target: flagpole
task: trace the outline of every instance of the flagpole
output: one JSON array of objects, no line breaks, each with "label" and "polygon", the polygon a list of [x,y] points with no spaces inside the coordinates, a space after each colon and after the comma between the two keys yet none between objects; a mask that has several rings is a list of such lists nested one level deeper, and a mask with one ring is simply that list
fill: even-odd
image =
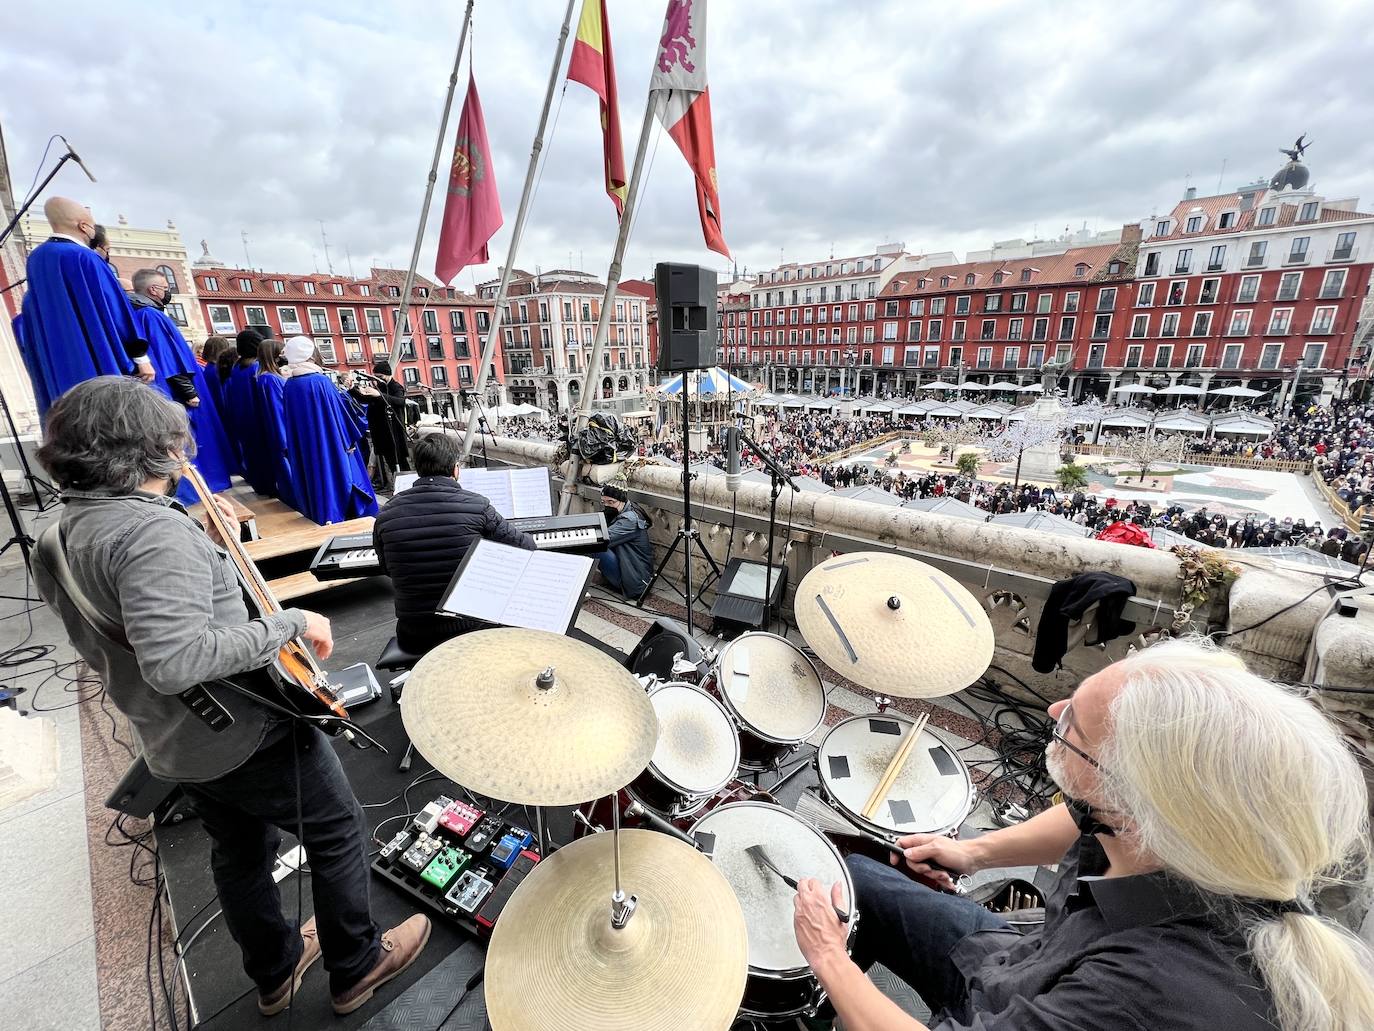
[{"label": "flagpole", "polygon": [[[482,348],[481,361],[473,392],[476,398],[483,399],[502,324],[510,282],[532,195],[547,124],[571,22],[575,0],[569,0],[560,32],[542,110],[535,137],[522,193],[497,293],[494,301],[490,327]],[[472,449],[477,422],[475,405],[469,409],[460,463],[465,465]]]},{"label": "flagpole", "polygon": [[[614,251],[608,270],[606,287],[591,355],[587,363],[586,380],[575,420],[570,421],[569,430],[574,437],[589,417],[592,405],[598,393],[601,375],[601,358],[606,345],[616,289],[621,276],[623,255],[627,245],[651,129],[663,99],[663,91],[651,89],[648,97]],[[582,458],[574,452],[572,470],[565,482],[559,506],[559,514],[567,514],[582,471]]]},{"label": "flagpole", "polygon": [[474,0],[467,0],[458,46],[449,83],[429,173],[411,259],[404,282],[400,304],[393,329],[390,352],[398,367],[402,359],[398,349],[401,331],[407,320],[420,253],[433,194],[437,179],[437,172],[461,64],[469,29]]}]

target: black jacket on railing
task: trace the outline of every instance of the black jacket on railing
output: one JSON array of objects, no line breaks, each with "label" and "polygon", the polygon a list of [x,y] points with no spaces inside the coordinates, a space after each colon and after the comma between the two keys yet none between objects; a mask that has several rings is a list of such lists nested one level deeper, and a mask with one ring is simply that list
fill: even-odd
[{"label": "black jacket on railing", "polygon": [[463,620],[435,615],[443,594],[469,547],[481,538],[534,551],[534,538],[512,527],[483,496],[463,489],[452,477],[421,477],[408,489],[393,497],[382,509],[374,524],[373,539],[381,568],[393,581],[398,645],[408,652],[419,654],[472,627]]}]

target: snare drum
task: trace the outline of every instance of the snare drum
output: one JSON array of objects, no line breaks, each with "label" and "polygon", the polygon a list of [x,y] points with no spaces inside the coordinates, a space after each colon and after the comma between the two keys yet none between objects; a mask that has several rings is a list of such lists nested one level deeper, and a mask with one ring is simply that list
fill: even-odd
[{"label": "snare drum", "polygon": [[974,807],[976,796],[967,768],[954,750],[927,728],[923,730],[887,795],[869,819],[861,814],[872,792],[915,722],[911,718],[890,712],[876,715],[856,715],[841,721],[828,731],[815,756],[822,796],[853,824],[889,840],[909,833],[950,834],[958,828]]},{"label": "snare drum", "polygon": [[728,644],[720,653],[715,672],[714,689],[740,727],[742,769],[760,771],[775,768],[787,754],[821,727],[825,712],[825,693],[819,674],[810,659],[786,639],[769,633],[747,632]]},{"label": "snare drum", "polygon": [[788,810],[764,802],[750,801],[723,805],[698,820],[690,829],[698,847],[710,858],[731,885],[744,911],[748,937],[749,974],[740,1012],[745,1017],[769,1020],[814,1014],[825,995],[801,952],[794,931],[794,890],[744,852],[746,848],[759,844],[766,846],[769,858],[783,871],[798,879],[814,877],[827,888],[838,881],[844,886],[843,906],[851,911],[846,950],[851,947],[857,922],[852,878],[838,851],[825,837]]}]

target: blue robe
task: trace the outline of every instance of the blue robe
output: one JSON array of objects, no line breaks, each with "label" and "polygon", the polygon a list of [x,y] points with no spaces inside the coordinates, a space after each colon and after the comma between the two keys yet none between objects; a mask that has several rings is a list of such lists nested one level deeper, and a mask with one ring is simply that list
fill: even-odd
[{"label": "blue robe", "polygon": [[[189,375],[200,400],[199,405],[186,409],[196,446],[196,455],[192,463],[213,492],[228,490],[234,464],[230,459],[231,447],[222,427],[213,397],[205,385],[205,374],[176,325],[165,313],[152,304],[139,305],[135,302],[134,316],[136,325],[149,345],[148,355],[157,373],[153,386],[169,398],[175,399],[166,377],[181,374]],[[178,486],[178,498],[185,504],[193,504],[199,499],[188,483]]]},{"label": "blue robe", "polygon": [[280,374],[261,372],[255,377],[264,424],[265,444],[271,447],[274,465],[277,496],[283,503],[294,509],[300,508],[288,451],[287,436],[283,408],[283,399],[286,380]]},{"label": "blue robe", "polygon": [[35,247],[27,261],[28,291],[24,298],[22,319],[16,321],[16,336],[41,415],[45,415],[53,401],[75,384],[97,376],[133,374],[136,368],[131,356],[143,355],[146,344],[135,324],[132,308],[114,273],[103,259],[89,248],[68,240],[54,238]]},{"label": "blue robe", "polygon": [[378,506],[360,449],[357,423],[346,414],[343,397],[322,372],[288,376],[284,390],[284,417],[290,461],[294,472],[300,512],[320,525],[378,513]]},{"label": "blue robe", "polygon": [[256,384],[256,372],[259,364],[255,361],[246,365],[240,363],[235,366],[224,389],[226,403],[224,410],[228,417],[226,427],[232,442],[236,445],[241,468],[245,478],[257,493],[266,496],[276,496],[276,469],[269,447],[264,446],[267,432],[262,412],[260,392]]}]

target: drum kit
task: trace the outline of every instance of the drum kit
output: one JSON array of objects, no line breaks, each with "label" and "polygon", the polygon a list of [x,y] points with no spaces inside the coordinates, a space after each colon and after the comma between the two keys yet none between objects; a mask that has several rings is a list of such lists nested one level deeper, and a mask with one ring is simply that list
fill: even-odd
[{"label": "drum kit", "polygon": [[[533,808],[542,860],[519,884],[492,932],[486,967],[486,999],[492,1031],[577,1027],[608,1029],[728,1028],[737,1021],[763,1024],[815,1013],[825,996],[795,941],[791,882],[804,877],[842,886],[851,944],[862,913],[842,853],[858,842],[889,849],[903,833],[953,833],[973,807],[973,786],[959,755],[919,720],[888,710],[892,697],[934,697],[962,689],[982,674],[992,657],[992,630],[982,608],[958,582],[922,562],[889,554],[859,552],[818,564],[799,584],[795,604],[798,627],[818,657],[844,678],[879,694],[877,713],[848,717],[827,730],[813,760],[819,786],[807,812],[786,810],[766,791],[740,777],[777,769],[825,723],[826,691],[815,664],[785,637],[747,632],[709,656],[704,669],[676,669],[682,680],[642,682],[608,656],[573,639],[539,631],[492,628],[444,642],[416,665],[401,701],[403,725],[418,751],[441,773],[474,792]],[[544,807],[574,805],[578,838],[550,854],[545,842]]]}]

